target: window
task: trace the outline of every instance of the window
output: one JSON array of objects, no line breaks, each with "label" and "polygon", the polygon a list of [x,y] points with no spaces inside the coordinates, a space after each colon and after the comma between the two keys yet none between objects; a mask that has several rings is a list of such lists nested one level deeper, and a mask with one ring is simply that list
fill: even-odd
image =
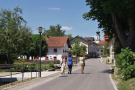
[{"label": "window", "polygon": [[54,49],[54,53],[57,53],[57,49]]},{"label": "window", "polygon": [[67,52],[66,48],[65,51],[63,48],[63,53],[66,53]]},{"label": "window", "polygon": [[57,57],[54,57],[54,60],[57,60]]},{"label": "window", "polygon": [[100,51],[103,52],[103,50]]},{"label": "window", "polygon": [[63,50],[63,54],[65,52],[64,48]]}]

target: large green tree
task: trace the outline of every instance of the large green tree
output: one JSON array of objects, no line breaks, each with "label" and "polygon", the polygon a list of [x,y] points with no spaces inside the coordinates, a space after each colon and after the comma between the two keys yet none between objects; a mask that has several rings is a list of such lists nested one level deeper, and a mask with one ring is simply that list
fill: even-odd
[{"label": "large green tree", "polygon": [[123,48],[128,47],[133,51],[135,51],[135,33],[135,0],[86,0],[87,5],[90,6],[90,11],[88,13],[84,13],[83,17],[87,20],[91,19],[93,20],[97,20],[99,23],[99,28],[103,28],[103,31],[111,38],[115,33],[115,36],[119,38],[120,41]]},{"label": "large green tree", "polygon": [[[37,57],[39,56],[40,40],[40,36],[38,35],[33,34],[32,37],[32,44],[31,42],[30,46],[28,50],[29,52],[29,56],[30,56],[34,57],[32,56]],[[46,56],[47,52],[48,52],[47,43],[45,39],[45,37],[41,36],[41,56]]]},{"label": "large green tree", "polygon": [[48,30],[44,30],[46,31],[42,34],[46,36],[48,36],[46,35],[51,36],[65,36],[65,31],[63,30],[61,30],[61,26],[59,24],[55,26],[50,26],[50,29]]},{"label": "large green tree", "polygon": [[26,21],[22,18],[21,13],[22,15],[22,10],[19,8],[17,7],[12,10],[14,11],[3,9],[0,11],[0,56],[2,59],[0,59],[0,60],[4,60],[3,59],[2,57],[4,56],[5,57],[7,61],[5,62],[10,63],[12,63],[14,59],[18,58],[16,57],[23,53],[24,49],[25,51],[27,46],[28,47],[32,38],[32,33],[31,33],[29,28],[26,25]]}]

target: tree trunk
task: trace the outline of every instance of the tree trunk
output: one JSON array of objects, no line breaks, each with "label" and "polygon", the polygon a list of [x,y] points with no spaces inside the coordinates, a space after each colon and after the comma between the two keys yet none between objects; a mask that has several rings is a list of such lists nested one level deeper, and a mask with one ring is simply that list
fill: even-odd
[{"label": "tree trunk", "polygon": [[135,32],[134,25],[135,21],[134,23],[135,20],[133,16],[132,18],[129,14],[127,17],[128,19],[127,20],[129,27],[128,34],[126,31],[124,27],[123,23],[126,23],[124,22],[122,23],[116,15],[112,14],[112,18],[113,24],[119,39],[123,47],[124,48],[128,47],[133,51],[135,51]]},{"label": "tree trunk", "polygon": [[135,26],[134,28],[135,19],[133,15],[133,13],[129,12],[127,17],[128,19],[127,20],[129,27],[129,35],[127,41],[129,47],[134,53],[135,51]]},{"label": "tree trunk", "polygon": [[122,45],[124,49],[127,45],[126,44],[128,43],[125,43],[127,38],[127,37],[124,31],[125,31],[122,27],[122,26],[119,20],[118,21],[118,17],[116,15],[112,14],[113,26],[114,24],[115,29],[119,39],[120,39],[121,45],[122,43]]}]

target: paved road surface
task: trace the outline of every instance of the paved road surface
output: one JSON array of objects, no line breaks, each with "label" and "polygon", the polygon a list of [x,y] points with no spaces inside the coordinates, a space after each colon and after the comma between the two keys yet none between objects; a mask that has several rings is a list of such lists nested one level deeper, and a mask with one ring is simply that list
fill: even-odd
[{"label": "paved road surface", "polygon": [[100,62],[100,59],[89,59],[86,64],[84,74],[81,74],[80,69],[79,67],[77,70],[73,71],[73,73],[71,74],[67,74],[64,76],[59,76],[59,77],[49,81],[41,84],[36,87],[30,89],[33,90],[114,90],[114,89],[109,77],[110,70],[108,66],[105,65]]}]

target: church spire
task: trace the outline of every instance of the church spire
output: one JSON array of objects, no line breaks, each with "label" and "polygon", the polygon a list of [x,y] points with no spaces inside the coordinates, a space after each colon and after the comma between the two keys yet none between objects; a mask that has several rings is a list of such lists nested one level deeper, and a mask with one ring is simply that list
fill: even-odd
[{"label": "church spire", "polygon": [[96,42],[98,43],[100,40],[100,33],[99,29],[96,33]]}]

